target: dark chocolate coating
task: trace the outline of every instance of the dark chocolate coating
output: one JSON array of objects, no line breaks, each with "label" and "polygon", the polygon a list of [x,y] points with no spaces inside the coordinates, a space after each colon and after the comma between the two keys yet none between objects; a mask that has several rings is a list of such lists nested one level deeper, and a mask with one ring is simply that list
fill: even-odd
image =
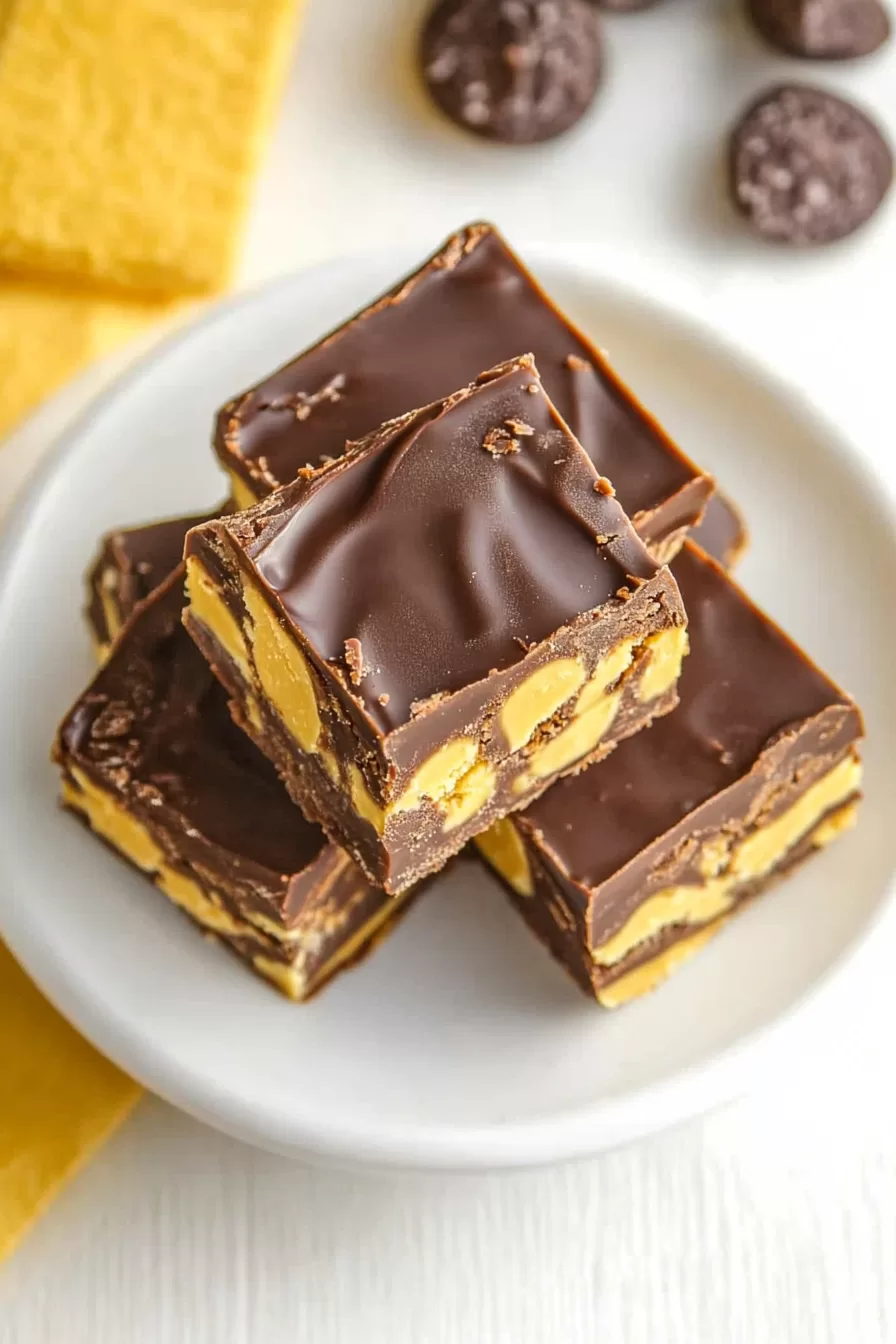
[{"label": "dark chocolate coating", "polygon": [[367,671],[354,691],[372,721],[385,733],[409,721],[412,705],[438,694],[451,694],[521,662],[528,647],[541,642],[584,613],[607,607],[607,616],[626,605],[618,591],[652,579],[659,571],[615,498],[598,490],[592,466],[547,399],[530,359],[482,375],[473,387],[385,426],[317,478],[288,487],[252,520],[257,540],[246,547],[258,573],[322,661],[345,666],[347,643],[356,640]]},{"label": "dark chocolate coating", "polygon": [[103,585],[112,577],[115,586],[107,590],[113,598],[121,625],[125,622],[138,603],[147,597],[181,562],[187,530],[218,514],[207,513],[195,516],[160,520],[138,527],[111,531],[102,538],[98,555],[88,574],[88,590],[87,619],[98,642],[102,645],[108,643],[114,632],[110,631],[102,598]]},{"label": "dark chocolate coating", "polygon": [[421,37],[420,56],[425,84],[435,104],[454,122],[477,136],[510,144],[531,144],[557,137],[577,123],[594,100],[603,70],[603,47],[598,14],[586,0],[439,0],[426,21]]},{"label": "dark chocolate coating", "polygon": [[[688,542],[672,566],[688,613],[690,649],[679,683],[679,706],[673,713],[655,721],[650,730],[628,739],[604,762],[558,783],[515,821],[575,882],[593,890],[618,875],[710,800],[719,800],[719,817],[701,816],[701,826],[745,816],[744,797],[728,794],[770,751],[783,783],[793,762],[787,749],[792,738],[800,756],[836,757],[863,734],[861,716],[856,706],[745,595],[715,563]],[[642,876],[628,870],[634,890]],[[809,737],[799,741],[802,725],[808,725]]]},{"label": "dark chocolate coating", "polygon": [[893,155],[885,136],[864,111],[833,93],[807,85],[792,84],[768,89],[750,105],[730,135],[729,187],[735,206],[760,236],[773,242],[795,246],[815,246],[842,240],[864,225],[880,206],[892,185]]},{"label": "dark chocolate coating", "polygon": [[737,507],[729,497],[717,489],[709,501],[702,520],[690,533],[690,537],[702,550],[729,570],[735,567],[748,545],[749,535],[745,520]]},{"label": "dark chocolate coating", "polygon": [[297,816],[269,763],[233,725],[223,692],[181,625],[183,575],[179,570],[170,576],[156,600],[140,612],[124,649],[99,672],[88,694],[79,699],[64,722],[60,737],[70,758],[102,775],[124,763],[128,777],[140,786],[160,787],[167,804],[212,843],[225,846],[276,874],[298,871],[317,855],[325,842],[317,827],[296,824]]},{"label": "dark chocolate coating", "polygon": [[888,40],[891,30],[890,17],[880,0],[748,0],[747,7],[751,19],[760,35],[773,47],[798,58],[822,60],[847,60],[871,54]]},{"label": "dark chocolate coating", "polygon": [[119,797],[124,807],[154,832],[162,827],[179,858],[214,872],[223,888],[232,881],[263,912],[271,902],[285,919],[296,917],[309,893],[301,880],[312,865],[329,860],[327,838],[292,805],[271,764],[233,723],[224,692],[181,625],[183,573],[180,567],[135,613],[104,667],[66,716],[59,730],[57,760],[78,766],[101,787]]},{"label": "dark chocolate coating", "polygon": [[489,225],[477,223],[450,238],[422,267],[335,332],[220,410],[214,443],[222,463],[240,476],[259,498],[294,479],[300,468],[341,454],[347,441],[359,439],[389,419],[450,394],[490,368],[525,350],[533,353],[548,394],[600,472],[613,482],[620,502],[649,546],[698,521],[713,483],[688,460],[615,376],[600,353],[553,305],[497,232]]}]

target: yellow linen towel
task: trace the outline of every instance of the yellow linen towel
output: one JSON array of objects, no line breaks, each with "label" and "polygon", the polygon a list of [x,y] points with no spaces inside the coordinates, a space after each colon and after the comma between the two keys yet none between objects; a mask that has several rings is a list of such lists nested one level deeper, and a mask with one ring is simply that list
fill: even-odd
[{"label": "yellow linen towel", "polygon": [[[297,0],[0,0],[0,410],[0,435],[59,384],[189,296],[222,287],[228,279],[253,170],[286,60]],[[133,1106],[140,1088],[90,1047],[47,1003],[0,943],[0,1260],[8,1252],[68,1176],[83,1163]]]},{"label": "yellow linen towel", "polygon": [[119,300],[78,290],[0,278],[0,438],[37,404],[90,363],[131,339],[149,324],[173,312],[173,304],[138,300]]},{"label": "yellow linen towel", "polygon": [[20,273],[112,287],[142,294],[208,293],[228,281],[251,177],[288,56],[295,0],[12,0],[0,56],[0,267]]},{"label": "yellow linen towel", "polygon": [[0,1260],[9,1252],[65,1179],[81,1166],[131,1109],[139,1094],[140,1088],[92,1048],[51,1007],[0,944],[0,1099]]}]

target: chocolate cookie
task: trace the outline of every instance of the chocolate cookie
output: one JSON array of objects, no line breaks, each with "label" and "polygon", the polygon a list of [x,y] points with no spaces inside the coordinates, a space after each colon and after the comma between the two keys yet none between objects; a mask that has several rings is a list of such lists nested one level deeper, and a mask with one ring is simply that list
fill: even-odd
[{"label": "chocolate cookie", "polygon": [[828,92],[805,84],[773,87],[751,104],[732,132],[730,144],[730,190],[736,207],[764,239],[796,246],[809,246],[832,242],[848,236],[868,220],[885,198],[893,177],[893,155],[883,135],[866,114],[848,102]]},{"label": "chocolate cookie", "polygon": [[593,100],[600,81],[603,60],[599,16],[588,0],[440,0],[427,20],[421,36],[420,53],[426,85],[434,101],[454,122],[482,137],[514,144],[536,143],[560,135],[578,121]]},{"label": "chocolate cookie", "polygon": [[747,0],[748,13],[759,34],[772,46],[792,56],[810,59],[844,60],[867,55],[879,48],[890,36],[891,26],[889,15],[879,0]]}]

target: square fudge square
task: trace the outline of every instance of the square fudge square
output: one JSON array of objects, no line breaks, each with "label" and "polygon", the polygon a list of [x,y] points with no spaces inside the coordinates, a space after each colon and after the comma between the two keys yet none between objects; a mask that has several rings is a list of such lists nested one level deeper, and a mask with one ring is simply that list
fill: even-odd
[{"label": "square fudge square", "polygon": [[187,627],[231,693],[239,721],[274,761],[297,803],[381,885],[397,892],[440,866],[476,832],[543,791],[553,779],[607,753],[617,741],[673,708],[686,639],[684,611],[671,573],[652,559],[621,508],[545,395],[531,357],[526,356],[480,376],[475,385],[381,427],[335,462],[248,511],[195,529],[187,536]]},{"label": "square fudge square", "polygon": [[185,537],[189,529],[217,515],[218,511],[187,517],[163,519],[135,527],[111,530],[102,537],[96,558],[88,572],[86,616],[100,660],[105,658],[114,639],[136,606],[142,601],[181,564]]},{"label": "square fudge square", "polygon": [[[233,723],[224,693],[181,625],[184,573],[181,566],[133,613],[95,679],[64,718],[53,752],[63,776],[63,801],[105,842],[142,872],[205,932],[223,941],[256,972],[294,999],[305,999],[381,937],[408,903],[371,886],[345,853],[329,843],[319,828],[304,821],[268,761]],[[161,551],[170,541],[173,524],[164,524],[156,540]]]},{"label": "square fudge square", "polygon": [[[604,355],[564,316],[491,224],[477,223],[460,230],[414,272],[322,340],[221,409],[216,421],[215,448],[241,508],[294,480],[302,466],[318,466],[389,419],[446,396],[523,349],[533,352],[547,393],[599,471],[613,482],[619,500],[641,537],[660,559],[668,559],[703,513],[713,489],[712,479],[693,464],[613,372]],[[706,539],[713,544],[717,530],[733,559],[747,541],[741,518],[722,496],[714,496],[709,508],[716,523]]]},{"label": "square fudge square", "polygon": [[747,597],[709,557],[688,542],[672,566],[688,611],[690,651],[679,684],[680,706],[646,732],[623,743],[606,761],[556,785],[524,813],[500,822],[476,842],[503,880],[517,909],[582,987],[606,1006],[615,1006],[648,991],[702,944],[742,905],[846,829],[855,818],[862,770],[855,748],[864,731],[860,711]]}]

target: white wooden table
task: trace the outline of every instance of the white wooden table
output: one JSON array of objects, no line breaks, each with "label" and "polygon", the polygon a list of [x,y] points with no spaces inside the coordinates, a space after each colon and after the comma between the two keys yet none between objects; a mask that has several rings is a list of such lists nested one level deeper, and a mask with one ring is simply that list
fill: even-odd
[{"label": "white wooden table", "polygon": [[[302,1168],[237,1145],[150,1099],[67,1192],[0,1273],[0,1344],[449,1344],[892,1344],[896,1339],[896,1074],[894,1055],[896,934],[891,920],[856,973],[816,1019],[807,1052],[747,1102],[585,1165],[495,1178],[390,1178]],[[578,136],[531,154],[496,150],[456,135],[430,115],[413,81],[410,51],[423,0],[311,0],[278,132],[257,195],[242,274],[247,284],[322,257],[408,236],[433,242],[468,217],[492,216],[518,239],[542,236],[610,247],[665,269],[686,296],[761,349],[851,431],[896,486],[892,397],[896,300],[896,202],[857,244],[814,257],[781,256],[747,242],[730,227],[717,183],[719,133],[751,90],[781,74],[811,75],[763,53],[725,0],[668,0],[653,12],[611,23],[611,74],[600,110]],[[88,393],[112,373],[118,361],[84,379],[27,425],[0,454],[0,497],[4,502]],[[896,134],[896,44],[867,64],[821,72],[826,81],[867,100]]]}]

